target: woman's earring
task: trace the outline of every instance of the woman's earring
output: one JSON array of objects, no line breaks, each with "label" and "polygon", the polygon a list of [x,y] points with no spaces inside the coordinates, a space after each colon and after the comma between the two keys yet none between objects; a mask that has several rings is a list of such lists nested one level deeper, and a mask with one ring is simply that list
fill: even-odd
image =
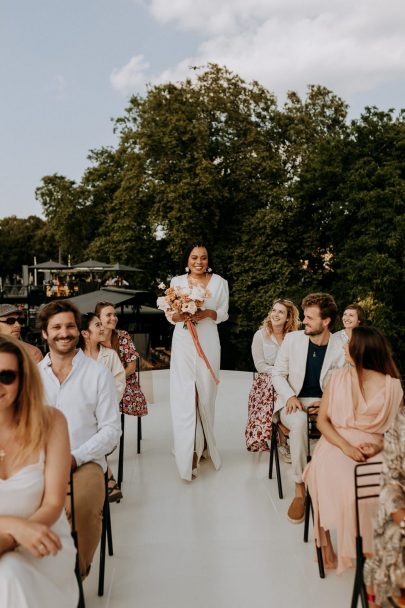
[{"label": "woman's earring", "polygon": [[212,273],[212,268],[211,267],[207,267],[206,272],[208,273]]},{"label": "woman's earring", "polygon": [[190,273],[190,270],[188,266],[186,266],[185,269],[186,273]]}]

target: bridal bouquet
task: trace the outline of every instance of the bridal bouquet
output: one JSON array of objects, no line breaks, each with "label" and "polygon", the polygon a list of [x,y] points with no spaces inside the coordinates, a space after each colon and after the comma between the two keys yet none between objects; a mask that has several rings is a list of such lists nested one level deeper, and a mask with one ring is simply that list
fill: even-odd
[{"label": "bridal bouquet", "polygon": [[165,290],[163,295],[157,299],[157,307],[165,312],[169,317],[175,313],[187,313],[192,315],[199,310],[203,310],[205,301],[211,295],[208,290],[194,281],[190,281],[189,287],[184,287],[178,286],[166,288],[164,283],[159,283],[159,288]]},{"label": "bridal bouquet", "polygon": [[[187,287],[176,286],[167,288],[164,283],[159,283],[159,289],[165,290],[163,295],[157,299],[157,307],[165,312],[169,318],[175,313],[187,313],[191,315],[195,314],[198,310],[204,310],[206,300],[211,297],[211,293],[207,289],[196,282],[189,279],[189,283]],[[216,384],[220,383],[201,346],[197,330],[195,326],[197,323],[189,318],[184,323],[184,328],[188,329],[199,357],[202,358],[213,379]]]}]

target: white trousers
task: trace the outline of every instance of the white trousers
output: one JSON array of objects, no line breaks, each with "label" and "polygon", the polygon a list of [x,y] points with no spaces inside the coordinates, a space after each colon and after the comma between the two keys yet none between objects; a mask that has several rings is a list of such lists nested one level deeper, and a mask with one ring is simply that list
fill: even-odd
[{"label": "white trousers", "polygon": [[289,429],[289,439],[291,458],[291,462],[293,479],[295,483],[303,483],[302,475],[307,463],[308,444],[307,429],[307,416],[306,409],[315,402],[320,400],[320,398],[301,398],[300,401],[304,407],[304,410],[298,410],[293,413],[287,414],[284,406],[280,411],[280,419],[283,425]]}]

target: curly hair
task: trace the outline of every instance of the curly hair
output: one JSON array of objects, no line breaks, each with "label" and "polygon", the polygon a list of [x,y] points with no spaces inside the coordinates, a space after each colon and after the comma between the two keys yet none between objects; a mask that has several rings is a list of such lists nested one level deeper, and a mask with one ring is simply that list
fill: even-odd
[{"label": "curly hair", "polygon": [[271,313],[273,309],[276,304],[280,304],[284,306],[287,310],[287,319],[284,326],[283,331],[284,335],[292,331],[296,331],[299,327],[300,323],[299,318],[299,313],[297,308],[293,302],[284,298],[280,298],[275,300],[272,304],[272,306],[268,314],[261,325],[261,329],[264,329],[269,336],[274,332],[271,320]]}]

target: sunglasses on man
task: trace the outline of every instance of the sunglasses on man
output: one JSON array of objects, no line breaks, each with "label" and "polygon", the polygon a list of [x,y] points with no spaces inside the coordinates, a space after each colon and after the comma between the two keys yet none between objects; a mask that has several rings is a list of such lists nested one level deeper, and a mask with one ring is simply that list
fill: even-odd
[{"label": "sunglasses on man", "polygon": [[9,325],[13,325],[18,322],[21,326],[25,324],[25,319],[22,317],[8,317],[8,318],[4,320],[0,320],[0,323],[3,323]]},{"label": "sunglasses on man", "polygon": [[0,372],[0,384],[7,385],[11,385],[15,380],[18,374],[18,372],[13,370],[3,370],[1,371]]}]

